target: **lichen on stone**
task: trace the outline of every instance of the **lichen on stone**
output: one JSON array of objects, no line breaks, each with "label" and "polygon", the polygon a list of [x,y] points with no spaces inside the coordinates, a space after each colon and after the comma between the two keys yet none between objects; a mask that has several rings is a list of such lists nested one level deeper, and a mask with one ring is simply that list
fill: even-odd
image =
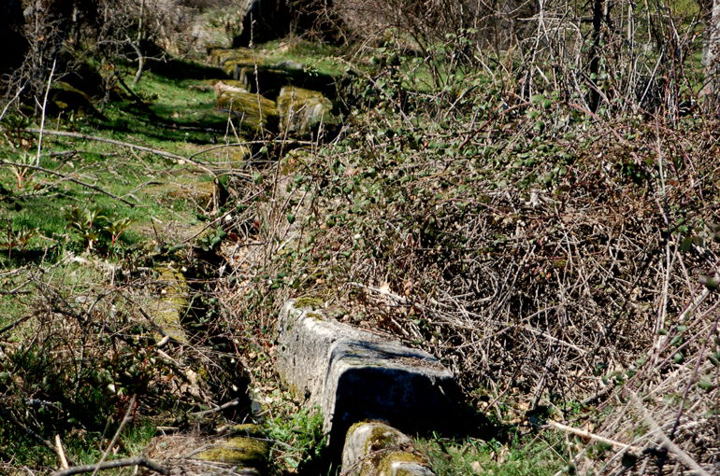
[{"label": "lichen on stone", "polygon": [[219,109],[227,111],[241,118],[243,124],[255,129],[260,129],[269,127],[273,122],[277,120],[278,114],[275,102],[268,99],[260,95],[246,92],[225,90],[220,92],[216,100],[216,105]]},{"label": "lichen on stone", "polygon": [[181,322],[181,318],[189,304],[189,287],[182,273],[167,266],[163,266],[155,269],[159,274],[159,279],[164,285],[159,295],[148,308],[149,314],[153,321],[161,330],[164,335],[169,337],[180,343],[187,343],[188,339]]},{"label": "lichen on stone", "polygon": [[321,124],[325,124],[336,123],[336,118],[332,115],[333,103],[320,92],[291,86],[282,88],[277,99],[277,105],[281,120],[281,128],[285,131],[289,132],[306,133],[312,128]]},{"label": "lichen on stone", "polygon": [[[379,421],[363,421],[352,425],[349,429],[347,435],[348,440],[355,440],[355,444],[361,444],[362,448],[356,448],[355,451],[359,451],[354,457],[359,459],[356,463],[351,460],[344,461],[344,465],[353,464],[353,469],[349,473],[357,476],[384,475],[390,476],[399,474],[416,475],[412,468],[421,469],[420,474],[432,474],[429,468],[427,460],[413,448],[411,439],[399,431]],[[402,468],[404,464],[408,468]]]},{"label": "lichen on stone", "polygon": [[323,307],[323,300],[318,298],[308,297],[301,297],[294,300],[294,307],[298,309],[305,309],[310,308],[317,309]]},{"label": "lichen on stone", "polygon": [[229,429],[230,433],[236,435],[242,435],[250,437],[259,437],[264,436],[264,431],[260,425],[249,423],[234,425]]},{"label": "lichen on stone", "polygon": [[208,461],[245,466],[258,467],[266,464],[269,451],[269,447],[268,443],[254,438],[244,437],[234,437],[220,443],[219,445],[200,452],[193,456],[193,458]]}]

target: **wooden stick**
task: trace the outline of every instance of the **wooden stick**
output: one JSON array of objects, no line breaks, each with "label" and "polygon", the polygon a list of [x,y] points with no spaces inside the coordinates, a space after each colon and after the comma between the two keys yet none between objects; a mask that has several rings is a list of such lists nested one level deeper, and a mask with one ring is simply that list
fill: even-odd
[{"label": "wooden stick", "polygon": [[570,433],[575,435],[608,444],[615,447],[619,447],[624,450],[632,450],[640,452],[642,449],[637,447],[604,437],[590,432],[565,425],[555,421],[547,420],[546,426]]},{"label": "wooden stick", "polygon": [[645,421],[651,428],[653,433],[656,434],[662,447],[675,456],[678,461],[679,461],[692,471],[692,474],[703,476],[710,476],[710,473],[704,469],[688,454],[683,450],[668,437],[659,425],[650,414],[646,407],[641,402],[634,392],[628,391],[630,397],[634,405]]},{"label": "wooden stick", "polygon": [[0,160],[0,166],[9,166],[34,170],[51,175],[56,176],[74,183],[91,189],[122,202],[131,207],[135,207],[136,204],[94,185],[90,184],[60,173],[38,166]]},{"label": "wooden stick", "polygon": [[104,462],[100,464],[92,464],[72,467],[64,470],[54,472],[51,476],[70,476],[76,474],[91,472],[97,470],[105,470],[123,467],[134,466],[142,466],[156,472],[164,475],[169,474],[166,468],[155,462],[144,457],[133,457],[131,458],[126,458]]},{"label": "wooden stick", "polygon": [[59,434],[55,434],[55,446],[56,452],[60,461],[61,469],[65,470],[69,469],[69,465],[65,454]]},{"label": "wooden stick", "polygon": [[[186,161],[195,165],[199,168],[215,177],[216,173],[200,162],[180,155],[165,151],[118,140],[68,131],[52,130],[44,130],[43,133],[49,135],[74,138],[112,144],[135,150],[152,153],[164,157],[180,161]],[[34,133],[40,133],[39,129],[30,128],[24,131]]]}]

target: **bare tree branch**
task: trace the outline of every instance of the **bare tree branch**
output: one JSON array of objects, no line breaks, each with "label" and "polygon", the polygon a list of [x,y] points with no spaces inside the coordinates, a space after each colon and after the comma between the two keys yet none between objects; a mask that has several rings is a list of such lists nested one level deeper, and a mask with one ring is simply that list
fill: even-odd
[{"label": "bare tree branch", "polygon": [[100,464],[91,464],[72,467],[66,470],[57,471],[51,475],[54,476],[67,476],[95,471],[96,469],[105,470],[131,466],[142,466],[158,473],[163,474],[169,474],[166,468],[155,462],[144,457],[133,457],[131,458],[127,458],[104,462]]},{"label": "bare tree branch", "polygon": [[84,187],[89,188],[126,204],[131,207],[135,207],[136,204],[103,189],[95,185],[84,182],[64,174],[38,166],[14,162],[0,160],[0,166],[8,166],[33,170],[59,177],[63,179]]}]

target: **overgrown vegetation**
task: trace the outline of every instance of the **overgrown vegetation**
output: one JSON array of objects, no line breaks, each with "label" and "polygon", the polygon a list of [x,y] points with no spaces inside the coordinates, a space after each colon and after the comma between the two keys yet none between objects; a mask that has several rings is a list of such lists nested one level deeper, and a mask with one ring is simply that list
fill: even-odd
[{"label": "overgrown vegetation", "polygon": [[[276,312],[289,296],[321,298],[334,318],[388,334],[438,355],[457,375],[469,403],[505,430],[489,441],[440,435],[422,441],[438,474],[713,473],[720,468],[718,281],[718,131],[713,47],[713,19],[708,5],[685,2],[511,3],[498,8],[448,0],[423,11],[415,2],[339,2],[310,24],[332,27],[332,38],[347,41],[342,47],[310,43],[293,37],[254,47],[252,53],[268,63],[337,78],[336,113],[345,115],[341,126],[315,129],[309,138],[243,127],[243,118],[217,108],[212,88],[229,77],[213,66],[151,60],[156,53],[168,59],[159,17],[133,2],[114,28],[97,14],[127,3],[99,2],[66,28],[49,17],[32,17],[56,34],[41,55],[37,37],[28,36],[28,56],[9,78],[8,108],[0,107],[0,471],[27,467],[42,473],[58,466],[57,434],[72,465],[141,452],[157,428],[206,434],[230,421],[259,420],[273,446],[270,472],[311,474],[323,462],[321,417],[279,397],[272,356]],[[59,75],[84,69],[104,87],[81,94],[61,86]],[[247,397],[247,379],[268,409],[254,411]],[[214,22],[232,32],[242,21],[215,18]],[[188,5],[184,14],[201,11],[204,5]],[[319,7],[308,1],[301,10],[308,13]]]}]

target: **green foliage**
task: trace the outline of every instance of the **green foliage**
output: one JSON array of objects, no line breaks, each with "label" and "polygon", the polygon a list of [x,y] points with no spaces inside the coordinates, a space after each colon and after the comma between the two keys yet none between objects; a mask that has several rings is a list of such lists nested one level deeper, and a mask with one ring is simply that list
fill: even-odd
[{"label": "green foliage", "polygon": [[323,429],[323,417],[318,409],[302,409],[290,415],[282,415],[271,418],[265,421],[264,426],[268,437],[276,442],[272,450],[272,457],[288,468],[294,469],[321,455],[327,442]]},{"label": "green foliage", "polygon": [[516,436],[510,443],[504,444],[494,440],[484,441],[471,438],[464,440],[453,440],[441,438],[424,439],[419,442],[419,446],[428,454],[433,469],[438,476],[465,475],[473,474],[507,476],[522,476],[549,475],[569,471],[567,460],[563,455],[566,451],[560,435],[548,431],[535,435]]},{"label": "green foliage", "polygon": [[112,251],[116,248],[120,239],[132,223],[129,217],[115,218],[104,215],[95,210],[91,210],[86,208],[72,208],[68,215],[67,219],[71,227],[81,235],[84,247],[88,250],[92,250],[96,248]]},{"label": "green foliage", "polygon": [[217,251],[223,240],[227,235],[227,234],[222,228],[218,227],[210,230],[198,239],[198,244],[203,251],[209,252],[213,252]]}]

